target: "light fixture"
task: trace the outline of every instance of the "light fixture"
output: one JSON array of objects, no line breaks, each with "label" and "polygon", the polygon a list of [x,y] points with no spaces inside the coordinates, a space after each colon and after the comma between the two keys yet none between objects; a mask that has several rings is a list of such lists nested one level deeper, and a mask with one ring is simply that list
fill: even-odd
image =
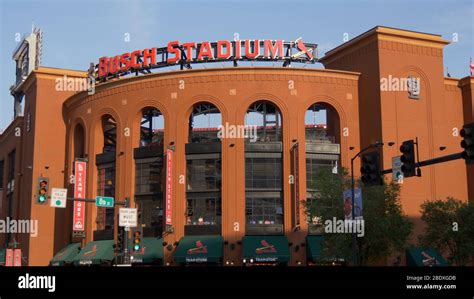
[{"label": "light fixture", "polygon": [[441,151],[443,151],[448,147],[444,146],[440,146],[439,149]]},{"label": "light fixture", "polygon": [[396,143],[392,141],[390,142],[388,142],[388,146],[390,146],[390,147],[394,145]]}]

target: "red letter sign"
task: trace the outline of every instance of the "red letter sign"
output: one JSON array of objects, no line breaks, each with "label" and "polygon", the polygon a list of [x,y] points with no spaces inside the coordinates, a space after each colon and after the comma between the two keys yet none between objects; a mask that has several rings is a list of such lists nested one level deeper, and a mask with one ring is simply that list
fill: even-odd
[{"label": "red letter sign", "polygon": [[[75,161],[75,175],[74,198],[77,199],[84,199],[86,195],[86,169],[87,163],[82,161]],[[74,201],[74,206],[73,213],[74,211],[73,220],[73,231],[84,231],[85,215],[85,203],[81,201]]]},{"label": "red letter sign", "polygon": [[173,150],[169,149],[167,149],[166,154],[167,159],[166,164],[167,164],[166,171],[166,225],[172,225],[172,182],[173,176],[172,178],[173,156]]},{"label": "red letter sign", "polygon": [[168,59],[167,61],[169,64],[174,63],[180,60],[181,58],[181,53],[179,49],[174,47],[179,45],[179,41],[173,41],[171,42],[168,43],[167,51],[168,49],[168,54],[175,54],[175,57],[168,57]]},{"label": "red letter sign", "polygon": [[13,253],[13,249],[6,249],[5,266],[9,267],[13,266],[13,258],[14,260],[13,256],[14,255]]}]

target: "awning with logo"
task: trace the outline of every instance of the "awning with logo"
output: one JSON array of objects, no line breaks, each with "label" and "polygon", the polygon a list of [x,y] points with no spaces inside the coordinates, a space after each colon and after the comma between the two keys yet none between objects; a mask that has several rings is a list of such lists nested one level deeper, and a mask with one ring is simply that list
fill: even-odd
[{"label": "awning with logo", "polygon": [[71,263],[73,258],[74,258],[79,254],[81,247],[80,249],[81,244],[79,243],[73,243],[68,245],[58,252],[53,258],[50,262],[51,267],[52,266],[62,266],[68,263]]},{"label": "awning with logo", "polygon": [[[135,264],[151,264],[159,262],[163,260],[164,253],[163,250],[163,238],[158,238],[148,237],[142,239],[140,248],[137,252],[130,249],[131,255],[132,257],[131,262]],[[129,248],[132,248],[132,245],[130,245]]]},{"label": "awning with logo", "polygon": [[446,266],[448,265],[446,261],[436,249],[431,248],[427,248],[413,247],[415,248],[410,248],[406,250],[406,254],[407,266]]},{"label": "awning with logo", "polygon": [[76,265],[99,265],[105,263],[111,263],[115,257],[113,245],[114,245],[114,240],[102,240],[100,241],[95,241],[88,243],[72,261]]},{"label": "awning with logo", "polygon": [[180,239],[178,246],[175,253],[174,258],[175,262],[182,264],[191,263],[222,263],[223,251],[223,240],[222,236],[218,235],[209,235],[205,236],[185,236]]},{"label": "awning with logo", "polygon": [[243,238],[243,259],[245,259],[244,263],[287,263],[290,259],[290,255],[288,239],[284,236],[247,236]]}]

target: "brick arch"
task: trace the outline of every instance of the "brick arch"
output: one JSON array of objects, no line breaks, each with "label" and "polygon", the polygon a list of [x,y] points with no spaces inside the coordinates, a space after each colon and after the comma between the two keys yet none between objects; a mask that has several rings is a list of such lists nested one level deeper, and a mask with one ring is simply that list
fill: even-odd
[{"label": "brick arch", "polygon": [[146,99],[140,101],[135,105],[133,107],[128,115],[127,122],[127,127],[130,128],[130,137],[132,145],[132,149],[133,148],[137,147],[138,142],[140,138],[139,133],[137,136],[137,132],[139,132],[140,127],[141,113],[143,109],[148,108],[154,108],[160,111],[162,115],[164,120],[163,124],[163,128],[166,136],[167,125],[171,122],[170,117],[170,112],[163,103],[157,100],[153,99]]},{"label": "brick arch", "polygon": [[[349,158],[348,148],[349,148],[348,142],[348,138],[344,137],[342,133],[343,128],[349,127],[348,122],[347,116],[344,108],[342,104],[334,98],[330,96],[326,95],[319,94],[311,97],[304,101],[304,110],[302,111],[300,110],[298,114],[298,119],[302,120],[302,127],[304,131],[305,120],[305,116],[306,112],[310,106],[319,103],[326,104],[333,108],[336,112],[338,114],[340,126],[339,134],[341,151],[341,165],[348,166]],[[302,135],[305,141],[306,141],[304,132]],[[351,131],[348,132],[351,134]]]},{"label": "brick arch", "polygon": [[242,121],[243,124],[245,121],[245,115],[249,109],[250,105],[259,101],[266,101],[272,103],[280,112],[282,119],[282,128],[285,121],[288,122],[287,127],[289,124],[289,111],[287,107],[285,102],[274,94],[266,93],[257,93],[248,97],[243,101],[241,107],[236,111],[237,119]]},{"label": "brick arch", "polygon": [[185,117],[187,122],[187,119],[192,111],[195,105],[201,103],[207,103],[212,104],[218,109],[222,116],[222,122],[225,123],[229,118],[229,116],[227,108],[225,104],[220,100],[216,97],[208,94],[200,94],[193,96],[191,99],[191,103],[188,104],[186,108],[182,109],[183,112],[181,112],[179,118]]}]

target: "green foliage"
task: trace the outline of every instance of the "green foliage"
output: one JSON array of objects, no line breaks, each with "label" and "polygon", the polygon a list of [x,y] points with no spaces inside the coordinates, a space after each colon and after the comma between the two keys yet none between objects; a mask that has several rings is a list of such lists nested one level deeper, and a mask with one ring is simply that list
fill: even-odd
[{"label": "green foliage", "polygon": [[466,265],[474,259],[474,205],[450,197],[446,200],[426,201],[421,205],[422,220],[426,223],[425,234],[419,237],[421,243],[427,247],[433,247],[437,249],[441,252],[445,252],[449,254],[448,260],[451,263],[459,266]]},{"label": "green foliage", "polygon": [[[362,187],[363,214],[365,229],[365,236],[357,238],[361,265],[367,265],[371,261],[386,258],[397,252],[402,252],[405,247],[413,226],[407,217],[403,215],[400,202],[400,188],[398,184],[391,183],[382,186]],[[344,220],[343,205],[343,191],[351,188],[350,179],[346,170],[342,168],[338,174],[332,174],[329,169],[322,168],[317,173],[313,188],[317,190],[313,195],[314,200],[308,200],[304,203],[310,220],[315,216],[320,217],[320,222],[324,225],[326,220],[335,218]],[[351,246],[352,234],[334,234],[326,233],[323,255],[326,258],[343,258],[347,260],[353,260],[353,251]]]}]

